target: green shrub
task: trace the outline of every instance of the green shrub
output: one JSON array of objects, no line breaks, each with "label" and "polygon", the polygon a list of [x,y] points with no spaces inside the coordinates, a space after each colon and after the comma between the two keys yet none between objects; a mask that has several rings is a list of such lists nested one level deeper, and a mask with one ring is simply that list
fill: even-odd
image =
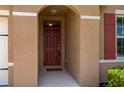
[{"label": "green shrub", "polygon": [[107,87],[124,87],[124,66],[116,66],[118,67],[113,67],[108,70],[108,82]]}]

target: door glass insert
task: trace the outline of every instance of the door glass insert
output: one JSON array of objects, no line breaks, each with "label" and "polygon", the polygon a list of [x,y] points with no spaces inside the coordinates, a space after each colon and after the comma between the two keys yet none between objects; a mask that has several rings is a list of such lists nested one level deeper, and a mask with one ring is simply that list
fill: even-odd
[{"label": "door glass insert", "polygon": [[0,35],[7,34],[8,34],[8,18],[6,17],[0,17]]},{"label": "door glass insert", "polygon": [[7,68],[8,60],[8,37],[6,36],[0,36],[0,68]]}]

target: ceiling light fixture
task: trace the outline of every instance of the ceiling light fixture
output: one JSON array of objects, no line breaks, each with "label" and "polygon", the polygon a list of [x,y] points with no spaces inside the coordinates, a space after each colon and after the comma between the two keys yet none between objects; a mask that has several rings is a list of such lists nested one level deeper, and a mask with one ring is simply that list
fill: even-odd
[{"label": "ceiling light fixture", "polygon": [[57,10],[56,9],[52,9],[51,12],[52,14],[56,14],[57,12]]},{"label": "ceiling light fixture", "polygon": [[53,26],[53,24],[51,23],[49,23],[48,26]]}]

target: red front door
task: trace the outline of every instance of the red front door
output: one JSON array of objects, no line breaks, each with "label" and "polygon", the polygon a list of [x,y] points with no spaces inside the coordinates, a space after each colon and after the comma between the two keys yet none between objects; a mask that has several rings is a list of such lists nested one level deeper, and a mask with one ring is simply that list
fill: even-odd
[{"label": "red front door", "polygon": [[58,26],[55,27],[53,26],[44,26],[44,65],[61,65],[61,30],[60,26],[56,27]]}]

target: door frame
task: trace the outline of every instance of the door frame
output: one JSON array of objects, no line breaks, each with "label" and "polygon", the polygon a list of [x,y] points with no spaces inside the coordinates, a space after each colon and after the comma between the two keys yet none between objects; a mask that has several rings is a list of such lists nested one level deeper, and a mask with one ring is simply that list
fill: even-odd
[{"label": "door frame", "polygon": [[[40,32],[41,30],[40,34],[41,32],[40,36],[41,34],[42,36],[39,37],[41,37],[39,41],[40,41],[42,46],[39,47],[42,47],[40,52],[42,53],[40,53],[42,57],[42,60],[39,61],[43,61],[41,63],[41,67],[48,68],[57,68],[55,67],[64,68],[65,66],[65,18],[64,17],[52,16],[40,16],[39,20],[40,28],[41,26]],[[44,66],[43,62],[44,58],[43,54],[44,55],[43,49],[45,49],[43,47],[43,21],[47,20],[46,21],[52,20],[50,21],[60,21],[61,23],[61,65],[59,66]]]}]

